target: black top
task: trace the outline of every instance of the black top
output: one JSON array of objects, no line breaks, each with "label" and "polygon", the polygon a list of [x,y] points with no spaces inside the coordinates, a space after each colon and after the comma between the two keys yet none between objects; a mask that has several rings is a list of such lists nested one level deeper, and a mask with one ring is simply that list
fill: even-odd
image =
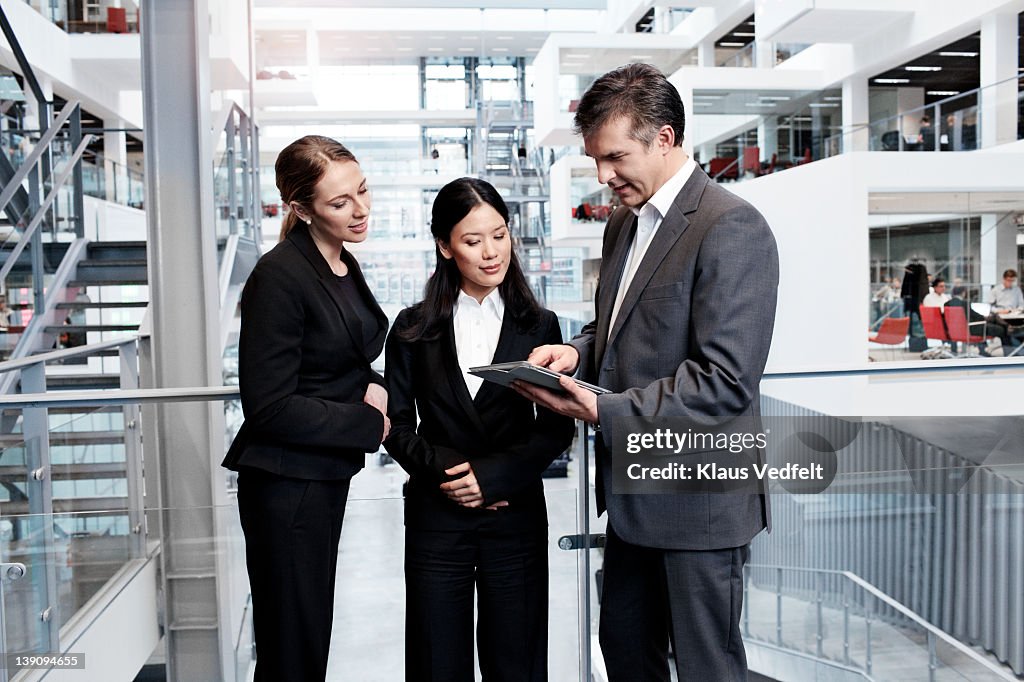
[{"label": "black top", "polygon": [[334,275],[334,285],[340,298],[350,303],[362,326],[362,343],[367,346],[372,343],[378,332],[375,314],[365,296],[356,283],[351,275],[347,274],[342,276]]}]

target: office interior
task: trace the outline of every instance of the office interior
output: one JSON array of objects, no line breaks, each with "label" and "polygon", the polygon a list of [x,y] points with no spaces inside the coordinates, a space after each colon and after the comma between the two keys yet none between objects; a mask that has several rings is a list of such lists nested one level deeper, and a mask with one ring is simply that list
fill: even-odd
[{"label": "office interior", "polygon": [[[306,133],[335,136],[355,152],[374,194],[370,239],[352,249],[388,318],[419,300],[434,264],[429,207],[442,185],[469,174],[494,183],[511,209],[510,229],[532,290],[571,337],[592,319],[604,223],[616,203],[571,128],[579,98],[598,75],[628,62],[648,62],[662,70],[681,93],[688,117],[683,146],[714,181],[755,205],[773,228],[780,254],[779,304],[760,402],[764,415],[789,419],[835,418],[836,480],[824,491],[772,489],[773,532],[755,538],[745,580],[743,633],[752,679],[1024,680],[1024,463],[1020,402],[1024,333],[997,348],[990,338],[993,315],[1017,330],[1024,313],[988,304],[1007,270],[1024,273],[1024,0],[886,0],[435,0],[243,0],[0,0],[0,328],[0,649],[9,654],[84,653],[84,670],[0,667],[0,680],[251,680],[254,658],[251,610],[233,474],[218,465],[242,420],[237,384],[238,300],[251,267],[276,242],[284,212],[274,182],[274,160],[283,146]],[[403,675],[402,470],[381,450],[353,480],[340,556],[329,680],[396,680]],[[594,511],[593,434],[581,427],[573,445],[547,472],[550,576],[549,673],[552,680],[605,680],[597,629],[600,540],[606,521]],[[908,296],[904,285],[910,269],[962,290],[973,319],[920,313],[924,290]]]}]

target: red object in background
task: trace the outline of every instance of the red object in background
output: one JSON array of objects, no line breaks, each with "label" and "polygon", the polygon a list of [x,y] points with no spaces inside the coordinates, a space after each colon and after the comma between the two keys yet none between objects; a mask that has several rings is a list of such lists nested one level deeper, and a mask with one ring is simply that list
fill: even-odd
[{"label": "red object in background", "polygon": [[126,9],[119,7],[107,7],[107,25],[106,30],[110,33],[127,33],[128,29]]}]

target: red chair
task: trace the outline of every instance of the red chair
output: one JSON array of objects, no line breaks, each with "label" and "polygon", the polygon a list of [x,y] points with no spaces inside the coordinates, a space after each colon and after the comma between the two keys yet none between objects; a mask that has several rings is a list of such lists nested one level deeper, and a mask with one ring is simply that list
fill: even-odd
[{"label": "red chair", "polygon": [[900,345],[904,343],[909,329],[910,317],[903,317],[899,318],[886,318],[882,320],[882,324],[877,333],[868,338],[869,342],[882,345]]},{"label": "red chair", "polygon": [[921,306],[919,309],[923,327],[926,338],[945,342],[952,341],[947,333],[943,319],[941,308],[932,306]]},{"label": "red chair", "polygon": [[944,314],[946,326],[950,340],[967,344],[975,344],[982,343],[986,340],[985,336],[971,334],[970,332],[965,310],[958,306],[952,305],[947,305],[944,309]]},{"label": "red chair", "polygon": [[750,172],[755,175],[760,175],[760,148],[757,146],[744,147],[742,159],[742,172]]},{"label": "red chair", "polygon": [[709,161],[709,175],[713,180],[732,179],[738,179],[739,171],[739,166],[737,158],[715,157]]},{"label": "red chair", "polygon": [[[878,332],[868,337],[868,341],[875,344],[892,346],[894,347],[903,345],[906,339],[909,328],[910,317],[904,317],[900,318],[884,318]],[[895,348],[893,348],[893,353],[895,356]]]},{"label": "red chair", "polygon": [[803,157],[795,161],[794,165],[803,165],[812,162],[812,155],[810,147],[805,148]]}]

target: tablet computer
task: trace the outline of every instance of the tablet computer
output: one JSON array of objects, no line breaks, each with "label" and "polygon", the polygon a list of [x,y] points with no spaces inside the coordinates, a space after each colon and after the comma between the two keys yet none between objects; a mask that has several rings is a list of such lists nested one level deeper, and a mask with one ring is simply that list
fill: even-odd
[{"label": "tablet computer", "polygon": [[[545,368],[539,367],[524,361],[501,363],[471,368],[467,371],[476,376],[506,386],[510,385],[513,381],[518,380],[533,384],[559,392],[565,393],[559,382],[559,378],[563,375]],[[596,394],[611,393],[607,389],[575,379],[578,385]]]}]

